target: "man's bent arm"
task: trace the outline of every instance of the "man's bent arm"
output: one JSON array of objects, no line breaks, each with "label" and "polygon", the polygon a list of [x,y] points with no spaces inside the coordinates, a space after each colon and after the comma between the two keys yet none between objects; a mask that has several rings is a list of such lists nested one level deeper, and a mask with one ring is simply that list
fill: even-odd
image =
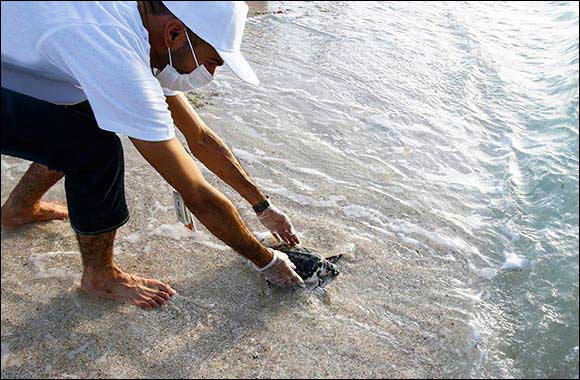
[{"label": "man's bent arm", "polygon": [[172,117],[177,128],[182,132],[193,155],[197,158],[210,170],[239,193],[245,199],[252,205],[266,199],[228,147],[203,121],[191,106],[183,93],[178,95],[166,97]]},{"label": "man's bent arm", "polygon": [[259,267],[263,267],[269,263],[273,257],[272,253],[262,246],[245,224],[238,212],[229,199],[222,194],[204,179],[192,158],[188,155],[179,141],[175,138],[167,141],[151,142],[131,138],[132,142],[141,154],[182,196],[187,206],[192,212],[207,228],[213,234]]}]

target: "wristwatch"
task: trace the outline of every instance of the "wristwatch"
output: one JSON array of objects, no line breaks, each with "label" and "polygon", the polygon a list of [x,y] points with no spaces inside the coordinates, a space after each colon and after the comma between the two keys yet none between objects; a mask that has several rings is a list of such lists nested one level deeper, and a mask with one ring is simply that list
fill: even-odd
[{"label": "wristwatch", "polygon": [[270,196],[266,195],[266,199],[254,205],[253,206],[254,211],[257,213],[259,213],[271,206],[270,202],[268,201],[269,197]]}]

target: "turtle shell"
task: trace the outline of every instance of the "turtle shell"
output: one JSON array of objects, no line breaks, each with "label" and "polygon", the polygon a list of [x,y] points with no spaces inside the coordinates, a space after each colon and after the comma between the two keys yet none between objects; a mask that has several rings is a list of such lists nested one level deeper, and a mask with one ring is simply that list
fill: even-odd
[{"label": "turtle shell", "polygon": [[314,276],[316,276],[323,265],[324,259],[320,256],[307,248],[296,246],[293,247],[287,244],[281,244],[270,247],[283,252],[287,254],[289,259],[296,267],[295,271],[304,281],[308,281]]}]

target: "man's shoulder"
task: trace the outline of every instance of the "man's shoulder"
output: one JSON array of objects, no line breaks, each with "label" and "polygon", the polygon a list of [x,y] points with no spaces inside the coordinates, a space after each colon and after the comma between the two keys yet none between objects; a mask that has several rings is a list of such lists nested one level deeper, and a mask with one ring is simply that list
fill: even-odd
[{"label": "man's shoulder", "polygon": [[[57,2],[61,11],[68,14],[56,22],[51,23],[37,43],[38,47],[48,44],[56,44],[63,43],[67,46],[74,45],[74,39],[98,45],[124,45],[142,50],[148,39],[146,32],[140,23],[138,12],[132,5],[126,4],[131,2],[110,2]],[[59,5],[62,3],[68,3],[65,5]]]},{"label": "man's shoulder", "polygon": [[135,56],[140,57],[144,62],[148,59],[147,54],[147,48],[144,41],[131,30],[121,25],[109,24],[77,23],[71,23],[48,31],[42,38],[38,40],[37,47],[41,54],[48,55],[58,54],[62,57],[70,57],[89,56],[97,59],[125,61],[128,56],[134,56],[130,59],[134,60]]}]

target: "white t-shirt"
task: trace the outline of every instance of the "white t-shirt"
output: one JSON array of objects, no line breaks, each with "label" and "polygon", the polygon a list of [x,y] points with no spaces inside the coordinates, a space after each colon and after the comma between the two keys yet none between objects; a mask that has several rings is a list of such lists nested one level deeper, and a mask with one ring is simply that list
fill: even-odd
[{"label": "white t-shirt", "polygon": [[2,87],[55,104],[76,104],[88,99],[100,128],[139,139],[151,141],[169,140],[175,136],[174,126],[164,95],[175,95],[174,92],[164,91],[153,74],[150,65],[150,48],[147,31],[143,26],[136,1],[72,1],[31,2],[27,1],[2,1],[1,6],[1,67]]}]

